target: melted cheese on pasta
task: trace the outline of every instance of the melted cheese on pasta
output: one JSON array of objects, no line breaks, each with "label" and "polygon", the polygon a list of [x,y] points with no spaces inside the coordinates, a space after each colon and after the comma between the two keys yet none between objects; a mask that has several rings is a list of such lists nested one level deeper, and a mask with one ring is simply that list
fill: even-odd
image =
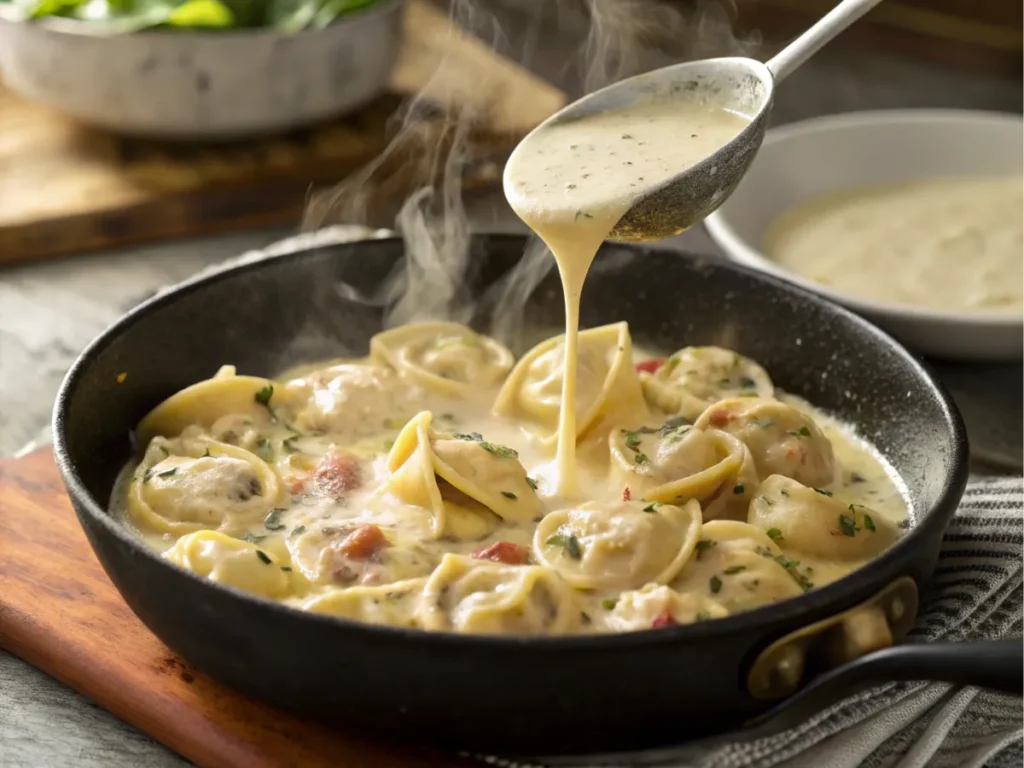
[{"label": "melted cheese on pasta", "polygon": [[[236,375],[230,367],[166,400],[144,419],[145,449],[123,472],[112,501],[116,513],[169,561],[212,581],[305,610],[366,622],[439,631],[522,635],[629,631],[716,618],[795,596],[858,568],[896,541],[909,513],[896,476],[852,430],[773,387],[768,370],[728,350],[683,349],[664,359],[634,349],[625,323],[584,331],[580,337],[580,395],[576,406],[577,496],[568,500],[549,473],[555,453],[564,337],[545,340],[517,361],[496,341],[448,323],[405,327],[376,337],[369,357],[309,365],[270,379]],[[694,402],[710,403],[695,415]]]}]

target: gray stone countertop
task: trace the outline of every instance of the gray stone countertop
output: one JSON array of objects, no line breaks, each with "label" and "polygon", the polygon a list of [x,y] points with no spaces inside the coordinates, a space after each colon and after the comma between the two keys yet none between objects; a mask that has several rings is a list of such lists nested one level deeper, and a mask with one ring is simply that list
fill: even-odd
[{"label": "gray stone countertop", "polygon": [[[291,234],[279,229],[144,246],[59,260],[0,268],[0,456],[11,454],[45,432],[55,391],[74,356],[101,330],[123,312],[164,285],[181,280],[208,265]],[[12,655],[0,652],[0,768],[62,767],[112,768],[180,766],[188,763],[149,738]],[[1006,83],[876,56],[844,56],[825,51],[809,66],[797,72],[780,91],[776,109],[776,123],[818,114],[861,109],[916,106],[957,107],[1021,111],[1020,83]],[[946,380],[958,395],[968,394],[961,406],[979,437],[1000,433],[999,445],[1015,445],[1019,459],[1021,414],[1020,367],[982,376],[976,369],[951,367]],[[532,57],[531,66],[556,81],[566,76],[564,47],[545,42],[543,29],[536,23],[513,19],[510,23],[528,27],[518,36],[521,58]],[[478,230],[522,231],[501,200],[486,195],[475,201],[470,214]],[[677,246],[706,252],[710,244],[699,231],[678,238]]]}]

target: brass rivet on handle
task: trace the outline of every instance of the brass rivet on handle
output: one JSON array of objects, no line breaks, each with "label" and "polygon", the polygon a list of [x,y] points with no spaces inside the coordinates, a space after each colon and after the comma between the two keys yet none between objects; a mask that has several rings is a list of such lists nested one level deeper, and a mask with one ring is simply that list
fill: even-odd
[{"label": "brass rivet on handle", "polygon": [[809,655],[814,655],[820,666],[833,667],[901,640],[911,629],[916,618],[918,603],[917,585],[912,578],[904,576],[899,578],[857,606],[792,632],[771,644],[760,653],[752,665],[747,676],[747,689],[752,696],[762,699],[775,699],[789,696],[799,688]]}]

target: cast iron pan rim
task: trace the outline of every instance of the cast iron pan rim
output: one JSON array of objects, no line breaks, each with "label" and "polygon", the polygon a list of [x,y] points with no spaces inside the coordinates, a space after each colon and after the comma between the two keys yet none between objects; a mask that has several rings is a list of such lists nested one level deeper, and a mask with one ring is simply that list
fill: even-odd
[{"label": "cast iron pan rim", "polygon": [[[71,395],[95,356],[144,316],[201,287],[284,260],[296,262],[325,247],[358,248],[371,251],[401,247],[402,239],[394,237],[333,246],[313,246],[269,259],[244,264],[189,279],[131,309],[99,335],[75,360],[65,377],[57,395],[52,421],[55,458],[63,479],[79,506],[108,533],[130,547],[136,557],[143,557],[200,582],[209,589],[225,590],[257,611],[277,612],[283,618],[316,623],[372,637],[384,634],[424,644],[500,650],[509,647],[596,652],[633,649],[730,635],[797,618],[833,606],[837,612],[853,604],[867,569],[862,568],[830,584],[789,600],[712,621],[647,631],[602,635],[511,637],[491,635],[466,635],[376,625],[303,611],[226,586],[214,584],[183,567],[167,562],[113,519],[83,485],[69,452],[65,433],[66,413]],[[914,510],[918,523],[892,548],[871,562],[871,570],[898,570],[910,549],[928,540],[932,529],[945,527],[965,489],[968,474],[965,426],[949,395],[928,368],[890,336],[852,312],[816,294],[752,268],[725,261],[719,262],[663,248],[641,247],[645,250],[656,251],[692,262],[711,264],[713,268],[737,273],[782,292],[826,308],[893,351],[931,388],[941,405],[946,425],[952,434],[953,466],[934,505],[926,511]],[[526,243],[526,236],[510,234],[477,234],[473,239]],[[616,247],[634,248],[638,246],[614,243]]]}]

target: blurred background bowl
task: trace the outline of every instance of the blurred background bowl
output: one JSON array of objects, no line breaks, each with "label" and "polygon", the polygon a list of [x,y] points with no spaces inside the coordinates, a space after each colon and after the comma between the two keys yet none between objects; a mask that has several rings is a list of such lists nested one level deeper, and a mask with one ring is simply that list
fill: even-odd
[{"label": "blurred background bowl", "polygon": [[384,92],[401,46],[402,0],[381,0],[365,8],[345,15],[324,28],[287,32],[266,27],[219,30],[150,30],[114,35],[102,23],[57,17],[23,21],[0,18],[0,69],[7,88],[92,126],[122,134],[171,139],[225,139],[277,133],[309,125],[356,108]]},{"label": "blurred background bowl", "polygon": [[1021,312],[983,313],[950,312],[849,297],[793,273],[766,257],[760,250],[766,230],[777,217],[806,200],[841,191],[887,183],[962,176],[1004,176],[1021,173],[1023,159],[1024,123],[1019,115],[972,111],[919,109],[872,111],[810,119],[770,130],[749,171],[732,196],[705,222],[709,234],[731,259],[784,278],[848,306],[893,333],[916,351],[946,359],[1000,361],[1021,360],[1024,328]]}]

